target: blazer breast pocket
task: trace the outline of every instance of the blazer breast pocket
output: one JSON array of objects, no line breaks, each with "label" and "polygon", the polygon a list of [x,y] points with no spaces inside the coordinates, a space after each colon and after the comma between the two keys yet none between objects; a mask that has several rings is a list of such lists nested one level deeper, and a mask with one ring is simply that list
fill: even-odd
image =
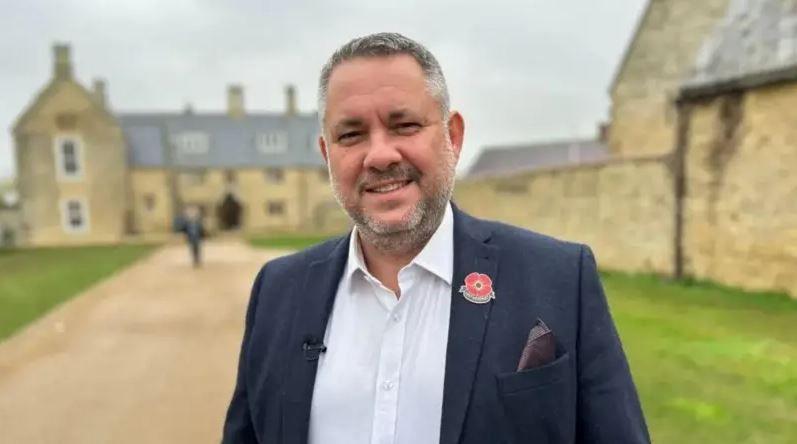
[{"label": "blazer breast pocket", "polygon": [[574,388],[571,378],[571,370],[569,354],[565,353],[554,361],[544,366],[518,372],[497,374],[498,395],[508,421],[512,428],[513,442],[521,443],[532,442],[536,444],[545,443],[567,443],[573,441],[575,425],[575,408],[572,404],[571,392]]}]

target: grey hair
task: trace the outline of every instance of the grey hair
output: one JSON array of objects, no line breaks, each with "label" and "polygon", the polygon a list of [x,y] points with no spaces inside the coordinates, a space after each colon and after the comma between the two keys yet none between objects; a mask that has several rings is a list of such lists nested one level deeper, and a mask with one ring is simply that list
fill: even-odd
[{"label": "grey hair", "polygon": [[341,47],[331,56],[322,69],[319,81],[318,94],[318,104],[319,120],[323,131],[324,125],[328,87],[331,74],[335,67],[344,62],[358,57],[383,57],[399,55],[408,55],[414,58],[421,67],[425,77],[428,91],[438,102],[443,122],[447,121],[450,109],[450,103],[446,81],[439,63],[429,50],[419,43],[398,33],[377,33],[353,39]]}]

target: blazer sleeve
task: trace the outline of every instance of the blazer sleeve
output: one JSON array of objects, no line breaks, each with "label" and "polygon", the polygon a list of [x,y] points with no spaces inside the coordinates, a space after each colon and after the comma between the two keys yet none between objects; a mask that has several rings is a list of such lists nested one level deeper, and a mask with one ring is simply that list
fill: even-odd
[{"label": "blazer sleeve", "polygon": [[582,246],[580,258],[578,355],[577,359],[578,381],[577,442],[587,444],[626,444],[649,443],[650,439],[636,390],[607,302],[599,277],[593,253],[587,246]]},{"label": "blazer sleeve", "polygon": [[233,393],[232,399],[228,408],[223,431],[222,444],[249,444],[258,442],[254,432],[249,405],[247,390],[246,367],[248,348],[253,327],[259,296],[262,278],[266,267],[262,267],[256,278],[252,288],[245,319],[245,328],[239,358],[236,384]]}]

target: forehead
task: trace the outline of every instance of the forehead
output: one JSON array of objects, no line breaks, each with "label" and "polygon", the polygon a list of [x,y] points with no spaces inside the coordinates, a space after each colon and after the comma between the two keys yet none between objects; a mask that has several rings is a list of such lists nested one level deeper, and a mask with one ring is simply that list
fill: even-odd
[{"label": "forehead", "polygon": [[380,106],[422,106],[426,102],[433,99],[428,91],[425,77],[422,69],[415,59],[407,54],[383,57],[361,57],[343,62],[332,71],[329,81],[327,93],[327,115],[343,113],[347,114],[363,106],[373,105]]}]

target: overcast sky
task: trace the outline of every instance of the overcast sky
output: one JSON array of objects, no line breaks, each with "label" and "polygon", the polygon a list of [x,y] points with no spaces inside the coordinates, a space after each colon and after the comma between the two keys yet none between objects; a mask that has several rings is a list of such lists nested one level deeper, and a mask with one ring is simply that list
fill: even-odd
[{"label": "overcast sky", "polygon": [[75,76],[87,87],[96,76],[107,80],[110,106],[117,111],[181,110],[189,101],[197,111],[224,111],[227,84],[242,83],[247,109],[282,111],[284,104],[283,87],[289,83],[297,85],[300,111],[315,110],[317,76],[322,64],[335,48],[354,37],[381,31],[398,31],[425,44],[438,57],[448,81],[453,107],[463,112],[466,120],[466,139],[460,170],[468,166],[483,146],[593,136],[598,122],[607,119],[609,102],[607,90],[646,0],[526,0],[506,1],[436,0],[395,2],[368,0],[322,1],[298,0],[52,0],[4,1],[0,21],[0,123],[5,130],[0,140],[0,178],[14,174],[14,161],[10,126],[52,75],[52,43],[65,41],[71,45]]}]

